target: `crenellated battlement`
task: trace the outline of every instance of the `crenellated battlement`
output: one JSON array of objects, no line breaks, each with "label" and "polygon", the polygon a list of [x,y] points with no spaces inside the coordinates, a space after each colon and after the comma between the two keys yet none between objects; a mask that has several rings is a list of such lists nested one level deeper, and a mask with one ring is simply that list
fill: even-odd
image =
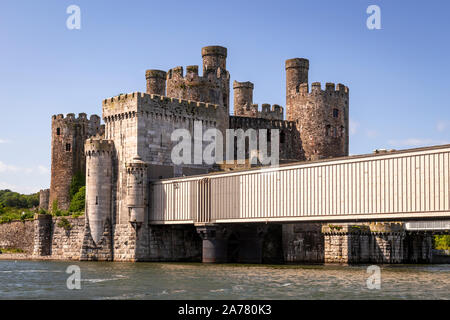
[{"label": "crenellated battlement", "polygon": [[128,93],[103,100],[103,118],[105,122],[127,119],[133,118],[139,114],[149,113],[166,117],[174,116],[178,117],[197,118],[202,119],[207,118],[212,121],[217,119],[219,106],[215,104],[201,102],[163,96],[138,92]]},{"label": "crenellated battlement", "polygon": [[85,155],[88,157],[92,156],[108,154],[108,155],[112,155],[114,151],[114,143],[112,140],[108,140],[102,139],[99,137],[94,137],[87,139],[85,142]]},{"label": "crenellated battlement", "polygon": [[210,108],[214,108],[215,110],[219,106],[216,104],[207,103],[176,98],[158,95],[154,94],[150,94],[139,92],[134,92],[127,94],[123,94],[110,98],[103,100],[103,106],[110,106],[111,104],[134,100],[145,103],[157,103],[161,102],[166,103],[178,103],[189,107]]},{"label": "crenellated battlement", "polygon": [[208,81],[217,80],[224,79],[222,78],[229,79],[229,72],[221,68],[218,68],[213,70],[209,69],[204,72],[203,75],[199,75],[199,65],[191,65],[186,67],[186,74],[184,74],[184,69],[182,66],[178,66],[169,70],[167,73],[166,79],[169,83],[169,81],[179,80],[177,81],[183,80],[187,82],[193,82],[195,81],[200,83]]},{"label": "crenellated battlement", "polygon": [[254,104],[253,103],[252,108],[257,111],[257,117],[260,118],[270,119],[277,120],[283,120],[283,107],[277,104],[272,105],[265,103],[261,105],[261,110],[258,110],[258,104]]},{"label": "crenellated battlement", "polygon": [[319,82],[315,82],[311,84],[311,90],[309,90],[309,85],[306,83],[299,84],[296,89],[296,93],[303,95],[311,94],[312,95],[317,95],[321,94],[329,96],[338,96],[343,97],[349,95],[349,88],[341,83],[336,84],[327,82],[325,85],[325,90],[322,90],[322,84]]},{"label": "crenellated battlement", "polygon": [[264,128],[283,129],[291,130],[296,128],[295,122],[291,121],[271,119],[261,118],[248,117],[244,116],[230,116],[230,128],[234,129],[237,128],[251,128],[260,129]]},{"label": "crenellated battlement", "polygon": [[88,118],[86,113],[79,113],[78,117],[76,117],[74,113],[68,113],[65,117],[63,114],[53,115],[52,117],[52,121],[56,121],[77,122],[88,122],[99,123],[101,118],[97,115],[91,115],[89,119]]},{"label": "crenellated battlement", "polygon": [[148,166],[148,164],[142,160],[143,159],[138,156],[134,156],[136,157],[133,157],[132,161],[126,163],[126,168],[128,173],[131,173],[141,171],[146,171]]},{"label": "crenellated battlement", "polygon": [[238,116],[254,118],[258,118],[274,120],[283,120],[283,107],[277,104],[272,105],[265,103],[261,105],[261,109],[258,104],[246,105],[238,109],[235,109],[235,116]]}]

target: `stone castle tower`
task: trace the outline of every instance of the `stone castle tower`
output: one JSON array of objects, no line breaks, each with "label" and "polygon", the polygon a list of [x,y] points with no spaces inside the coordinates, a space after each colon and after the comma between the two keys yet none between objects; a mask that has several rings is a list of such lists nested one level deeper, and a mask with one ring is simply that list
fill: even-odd
[{"label": "stone castle tower", "polygon": [[313,160],[322,158],[347,156],[349,151],[349,88],[339,83],[336,88],[334,83],[326,83],[325,90],[321,90],[321,84],[317,82],[312,83],[310,91],[308,81],[309,61],[306,59],[295,58],[286,61],[286,110],[287,120],[295,122],[300,135],[306,160]]},{"label": "stone castle tower", "polygon": [[80,113],[77,119],[74,114],[69,114],[65,117],[61,114],[52,116],[51,167],[51,182],[49,198],[47,206],[43,205],[42,207],[52,209],[54,203],[58,203],[58,208],[62,210],[67,210],[70,204],[69,191],[71,182],[74,175],[78,173],[84,174],[86,169],[86,160],[84,154],[84,143],[88,137],[101,133],[103,128],[100,124],[100,117],[96,115],[92,115],[88,120],[86,113]]},{"label": "stone castle tower", "polygon": [[[166,96],[176,98],[214,104],[220,106],[218,113],[220,114],[217,120],[217,127],[224,134],[228,127],[230,104],[229,99],[230,75],[226,68],[227,49],[220,46],[208,46],[202,48],[201,52],[202,56],[203,68],[202,76],[199,75],[199,68],[197,65],[187,66],[185,75],[181,66],[176,67],[169,70],[166,77]],[[154,94],[162,94],[164,85],[163,83],[162,73],[159,79],[159,84],[156,84],[157,81],[151,82],[147,89],[147,93]],[[146,73],[154,73],[158,70],[150,70]]]}]

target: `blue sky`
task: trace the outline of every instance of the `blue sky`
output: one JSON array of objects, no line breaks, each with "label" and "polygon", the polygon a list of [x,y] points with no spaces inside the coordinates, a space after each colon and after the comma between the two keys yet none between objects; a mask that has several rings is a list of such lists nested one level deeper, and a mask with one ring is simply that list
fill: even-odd
[{"label": "blue sky", "polygon": [[[120,1],[55,0],[39,1],[1,0],[0,5],[0,111],[0,189],[8,188],[24,192],[35,192],[50,185],[50,136],[51,114],[81,112],[101,114],[101,100],[122,92],[145,91],[145,70],[150,68],[167,69],[180,65],[201,64],[200,48],[207,45],[222,45],[228,48],[227,66],[232,80],[251,81],[255,84],[254,103],[285,104],[285,83],[284,60],[302,56],[310,60],[310,81],[343,83],[350,87],[350,154],[368,153],[377,148],[403,148],[450,143],[450,64],[449,59],[450,1],[362,1],[242,1]],[[366,26],[366,8],[373,3],[381,8],[381,30],[369,30]],[[67,7],[74,4],[81,8],[81,30],[66,29]]]}]

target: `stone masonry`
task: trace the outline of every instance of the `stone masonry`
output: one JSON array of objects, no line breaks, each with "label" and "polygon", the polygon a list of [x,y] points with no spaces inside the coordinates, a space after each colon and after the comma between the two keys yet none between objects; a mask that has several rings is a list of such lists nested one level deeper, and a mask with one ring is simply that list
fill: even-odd
[{"label": "stone masonry", "polygon": [[101,134],[103,128],[100,124],[100,117],[93,115],[88,119],[86,113],[80,113],[77,119],[74,114],[68,114],[65,118],[63,114],[52,116],[51,168],[51,182],[49,198],[47,207],[53,210],[53,204],[57,204],[59,210],[67,210],[70,204],[69,191],[72,178],[76,173],[80,173],[84,174],[86,169],[86,163],[84,153],[84,142],[89,137],[97,134]]},{"label": "stone masonry", "polygon": [[324,263],[330,263],[352,264],[365,263],[393,264],[400,263],[430,263],[432,259],[432,238],[431,234],[424,232],[406,232],[402,223],[370,223],[372,224],[352,225],[333,225],[329,224],[322,227],[322,232],[324,235],[325,246],[324,253]]}]

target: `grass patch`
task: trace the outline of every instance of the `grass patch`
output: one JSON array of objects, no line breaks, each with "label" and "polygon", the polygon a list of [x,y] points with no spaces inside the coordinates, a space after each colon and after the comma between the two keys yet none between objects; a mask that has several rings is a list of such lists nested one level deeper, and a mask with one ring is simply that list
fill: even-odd
[{"label": "grass patch", "polygon": [[10,254],[25,253],[25,251],[21,249],[17,248],[8,248],[4,249],[0,249],[0,252],[5,254],[10,253]]},{"label": "grass patch", "polygon": [[29,209],[5,207],[0,215],[0,224],[18,220],[20,221],[31,220],[34,218],[34,214],[33,210]]},{"label": "grass patch", "polygon": [[65,218],[61,218],[59,222],[58,221],[57,226],[66,230],[66,231],[70,231],[73,227],[69,221]]}]

